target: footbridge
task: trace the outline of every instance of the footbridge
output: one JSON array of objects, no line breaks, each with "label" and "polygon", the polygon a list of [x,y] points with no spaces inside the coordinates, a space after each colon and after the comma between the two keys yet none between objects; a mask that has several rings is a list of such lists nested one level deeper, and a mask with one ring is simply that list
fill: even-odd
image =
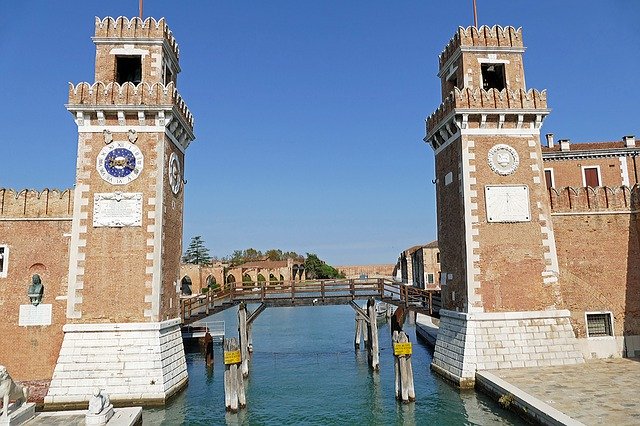
[{"label": "footbridge", "polygon": [[268,282],[264,281],[254,282],[230,283],[224,287],[200,295],[181,299],[181,313],[184,325],[190,324],[207,316],[217,313],[241,303],[259,303],[263,307],[280,307],[349,304],[357,300],[367,300],[371,298],[437,318],[440,307],[440,290],[421,289],[387,279],[334,279],[332,280],[315,280],[284,282]]}]

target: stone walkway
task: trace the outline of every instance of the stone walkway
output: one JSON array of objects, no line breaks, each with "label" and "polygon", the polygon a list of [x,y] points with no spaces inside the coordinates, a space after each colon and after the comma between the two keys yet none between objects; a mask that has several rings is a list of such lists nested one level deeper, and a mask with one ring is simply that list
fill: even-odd
[{"label": "stone walkway", "polygon": [[550,367],[491,370],[490,373],[494,375],[572,418],[586,425],[606,425],[611,426],[640,425],[640,358],[612,359],[589,360],[585,364]]}]

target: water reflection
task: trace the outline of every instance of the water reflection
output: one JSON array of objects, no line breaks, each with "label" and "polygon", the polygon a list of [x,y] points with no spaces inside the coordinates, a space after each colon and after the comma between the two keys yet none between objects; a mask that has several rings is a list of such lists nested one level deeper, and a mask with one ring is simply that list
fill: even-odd
[{"label": "water reflection", "polygon": [[[206,369],[204,355],[198,352],[187,353],[187,367],[189,371],[189,384],[187,389],[170,402],[164,409],[148,409],[143,412],[144,423],[154,425],[262,425],[303,424],[331,425],[354,424],[452,425],[475,424],[520,424],[519,420],[505,413],[491,401],[473,392],[462,392],[435,376],[430,370],[431,352],[421,343],[414,344],[413,364],[416,399],[414,403],[401,404],[395,398],[394,370],[390,331],[386,324],[379,329],[381,370],[375,374],[368,369],[365,350],[354,351],[354,312],[347,306],[328,307],[269,308],[258,317],[253,325],[253,340],[254,352],[251,359],[249,379],[246,383],[247,408],[236,414],[226,413],[224,406],[223,377],[224,370],[222,348],[217,344],[214,349],[214,368]],[[236,310],[231,309],[211,319],[226,321],[227,336],[232,336],[237,330]],[[404,325],[409,337],[415,342],[415,327]]]}]

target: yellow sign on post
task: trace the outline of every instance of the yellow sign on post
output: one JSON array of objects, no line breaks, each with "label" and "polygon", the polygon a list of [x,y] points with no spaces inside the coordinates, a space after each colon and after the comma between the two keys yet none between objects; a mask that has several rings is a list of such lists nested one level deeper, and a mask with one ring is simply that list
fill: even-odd
[{"label": "yellow sign on post", "polygon": [[411,342],[408,342],[404,343],[395,343],[393,344],[394,350],[394,355],[396,356],[411,355],[412,353],[412,344]]},{"label": "yellow sign on post", "polygon": [[236,364],[241,362],[241,355],[240,350],[235,350],[237,351],[225,351],[224,354],[224,363],[225,365],[232,364]]}]

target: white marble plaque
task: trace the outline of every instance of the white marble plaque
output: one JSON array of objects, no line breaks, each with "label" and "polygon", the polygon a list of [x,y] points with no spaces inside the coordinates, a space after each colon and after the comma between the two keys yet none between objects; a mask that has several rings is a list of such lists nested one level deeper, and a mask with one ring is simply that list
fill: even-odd
[{"label": "white marble plaque", "polygon": [[42,326],[51,325],[52,321],[52,304],[40,304],[36,306],[28,304],[26,305],[20,305],[19,314],[19,326]]},{"label": "white marble plaque", "polygon": [[485,195],[487,222],[527,222],[531,220],[529,194],[527,185],[502,185],[500,186],[485,186]]},{"label": "white marble plaque", "polygon": [[126,193],[117,192],[113,193],[94,193],[93,227],[133,227],[142,226],[142,193]]}]

